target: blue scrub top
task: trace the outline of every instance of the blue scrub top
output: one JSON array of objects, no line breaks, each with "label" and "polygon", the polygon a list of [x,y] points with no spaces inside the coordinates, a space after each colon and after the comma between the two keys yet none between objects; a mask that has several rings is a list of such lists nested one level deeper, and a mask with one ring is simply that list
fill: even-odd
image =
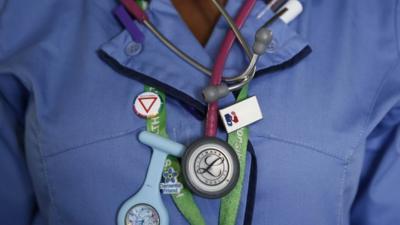
[{"label": "blue scrub top", "polygon": [[[138,142],[137,133],[145,129],[145,121],[132,112],[132,103],[136,95],[142,92],[144,83],[156,86],[167,93],[167,128],[171,139],[187,144],[202,135],[204,106],[200,91],[208,83],[209,78],[184,62],[164,46],[145,27],[139,26],[145,37],[143,44],[135,43],[111,13],[118,2],[109,0],[86,1],[78,0],[62,1],[40,0],[34,1],[2,0],[0,7],[0,225],[115,225],[118,210],[122,203],[139,189],[144,179],[152,150]],[[295,225],[389,225],[400,224],[400,31],[400,11],[399,0],[376,1],[372,0],[336,1],[302,0],[305,12],[288,26],[280,20],[271,26],[274,36],[273,43],[257,65],[257,76],[251,84],[250,94],[258,97],[264,117],[262,121],[250,126],[250,142],[257,161],[248,156],[247,170],[237,225],[242,224],[245,217],[247,197],[255,195],[252,224]],[[148,13],[155,25],[174,43],[194,58],[211,67],[228,26],[223,20],[219,20],[205,48],[198,43],[168,0],[152,0]],[[253,43],[254,31],[272,15],[271,10],[258,19],[256,15],[266,7],[264,1],[258,1],[242,31],[248,42]],[[217,225],[220,200],[195,198],[208,225]],[[240,72],[246,65],[243,51],[235,45],[226,66],[226,75]],[[188,224],[168,196],[164,196],[172,225]],[[230,0],[226,9],[234,16],[242,2]],[[249,168],[257,162],[256,177],[249,178]],[[256,190],[249,193],[248,183],[257,180]],[[234,99],[232,95],[224,99],[220,105],[231,104]],[[219,137],[226,138],[224,132],[220,130]]]}]

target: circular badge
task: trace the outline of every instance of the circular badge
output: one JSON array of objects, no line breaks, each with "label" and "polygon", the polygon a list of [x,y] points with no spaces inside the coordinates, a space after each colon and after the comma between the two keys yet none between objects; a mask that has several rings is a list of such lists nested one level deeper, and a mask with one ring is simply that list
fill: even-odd
[{"label": "circular badge", "polygon": [[239,175],[239,162],[236,154],[229,144],[216,138],[206,137],[198,140],[189,146],[182,157],[182,163],[183,173],[188,187],[195,193],[203,197],[210,198],[220,198],[227,194],[233,189],[237,182]]},{"label": "circular badge", "polygon": [[155,209],[150,205],[142,203],[143,204],[138,204],[133,206],[132,208],[128,210],[125,220],[125,225],[160,225],[160,218],[158,213],[156,209]]},{"label": "circular badge", "polygon": [[157,116],[161,110],[162,105],[162,101],[160,96],[153,92],[143,92],[136,97],[133,108],[136,114],[144,118],[151,118]]}]

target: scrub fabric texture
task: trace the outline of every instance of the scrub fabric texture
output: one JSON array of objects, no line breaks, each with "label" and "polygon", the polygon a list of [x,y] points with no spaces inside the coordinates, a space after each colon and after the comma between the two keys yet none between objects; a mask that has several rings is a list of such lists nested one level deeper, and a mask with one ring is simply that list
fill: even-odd
[{"label": "scrub fabric texture", "polygon": [[[71,0],[65,1],[43,0],[30,1],[14,0],[0,0],[0,225],[110,225],[116,223],[116,215],[121,204],[139,189],[144,179],[152,150],[138,142],[137,133],[145,129],[146,121],[133,114],[132,105],[134,98],[144,90],[144,84],[156,86],[167,93],[167,127],[170,138],[186,145],[202,135],[205,106],[199,91],[208,83],[209,78],[180,59],[164,46],[144,26],[138,25],[145,37],[143,43],[135,43],[111,12],[118,3],[112,0]],[[249,93],[258,97],[264,119],[250,126],[250,142],[256,155],[258,168],[256,177],[249,178],[250,156],[248,156],[247,171],[237,224],[243,224],[246,208],[248,183],[257,179],[252,223],[256,225],[400,225],[400,51],[399,47],[400,11],[398,0],[339,0],[335,1],[303,0],[304,12],[289,25],[277,20],[271,27],[275,38],[257,66],[256,78],[252,81]],[[228,25],[220,18],[205,48],[198,43],[168,0],[151,0],[148,12],[151,20],[175,44],[200,62],[211,67]],[[270,10],[259,19],[256,15],[266,7],[264,1],[258,1],[242,31],[248,42],[252,44],[255,30],[273,15]],[[195,197],[208,225],[217,225],[220,200],[212,200]],[[243,51],[236,45],[232,50],[226,66],[225,74],[238,74],[247,64]],[[188,224],[168,196],[163,196],[173,225]],[[229,0],[226,9],[234,16],[243,1]],[[232,94],[220,102],[222,106],[232,103],[235,99]],[[226,137],[221,128],[220,138]]]}]

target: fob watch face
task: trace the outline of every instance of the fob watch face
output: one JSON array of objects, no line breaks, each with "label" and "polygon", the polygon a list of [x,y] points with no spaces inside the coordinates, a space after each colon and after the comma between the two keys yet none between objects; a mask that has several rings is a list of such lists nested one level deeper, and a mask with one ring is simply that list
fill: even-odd
[{"label": "fob watch face", "polygon": [[160,218],[158,212],[151,206],[147,204],[138,204],[134,206],[127,212],[127,214],[125,220],[125,224],[128,225],[159,225],[160,223]]}]

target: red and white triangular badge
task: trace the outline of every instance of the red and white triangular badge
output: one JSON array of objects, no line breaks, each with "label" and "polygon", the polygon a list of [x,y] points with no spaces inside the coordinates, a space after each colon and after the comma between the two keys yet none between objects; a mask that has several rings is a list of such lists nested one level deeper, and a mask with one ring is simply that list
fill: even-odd
[{"label": "red and white triangular badge", "polygon": [[138,99],[140,103],[144,110],[148,113],[151,109],[154,104],[157,100],[157,97],[155,96],[150,96],[148,97],[139,97]]},{"label": "red and white triangular badge", "polygon": [[140,116],[146,118],[150,118],[156,116],[160,111],[162,103],[160,96],[152,92],[144,92],[137,96],[134,103],[134,111]]}]

